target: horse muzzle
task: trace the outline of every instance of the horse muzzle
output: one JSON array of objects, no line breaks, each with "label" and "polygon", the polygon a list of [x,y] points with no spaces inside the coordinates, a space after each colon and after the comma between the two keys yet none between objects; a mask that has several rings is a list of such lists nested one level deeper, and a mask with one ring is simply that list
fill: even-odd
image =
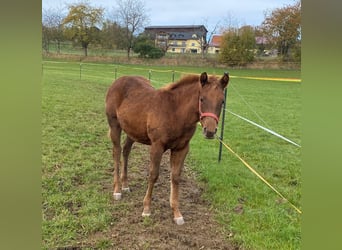
[{"label": "horse muzzle", "polygon": [[214,139],[216,132],[217,132],[217,128],[216,128],[212,130],[208,129],[207,127],[203,127],[203,134],[206,139]]},{"label": "horse muzzle", "polygon": [[219,119],[214,113],[200,113],[200,121],[203,128],[203,135],[204,135],[206,139],[213,139],[217,131],[217,127]]}]

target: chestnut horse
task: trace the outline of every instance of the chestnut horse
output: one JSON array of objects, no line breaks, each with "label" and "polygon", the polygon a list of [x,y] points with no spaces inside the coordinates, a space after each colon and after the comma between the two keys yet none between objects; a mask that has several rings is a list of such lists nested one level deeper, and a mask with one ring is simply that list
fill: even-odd
[{"label": "chestnut horse", "polygon": [[[204,72],[200,76],[196,75],[185,76],[177,82],[168,85],[157,90],[152,87],[147,79],[137,76],[124,76],[116,80],[108,90],[106,98],[106,114],[110,129],[109,134],[113,144],[114,174],[114,190],[113,195],[115,200],[121,199],[121,191],[129,191],[127,176],[127,169],[128,157],[133,143],[137,142],[150,145],[150,161],[148,187],[143,202],[143,209],[142,216],[151,216],[151,198],[154,185],[159,175],[159,168],[162,156],[165,151],[170,149],[171,179],[170,205],[172,209],[175,223],[179,225],[183,224],[184,220],[179,209],[179,187],[180,177],[185,158],[189,150],[189,142],[195,132],[197,124],[200,120],[205,138],[212,139],[216,133],[221,109],[224,98],[224,91],[229,81],[229,76],[227,72],[220,79],[214,76],[209,76]],[[127,136],[122,150],[120,140],[122,129]],[[119,171],[120,165],[121,149],[124,159],[122,169]]]}]

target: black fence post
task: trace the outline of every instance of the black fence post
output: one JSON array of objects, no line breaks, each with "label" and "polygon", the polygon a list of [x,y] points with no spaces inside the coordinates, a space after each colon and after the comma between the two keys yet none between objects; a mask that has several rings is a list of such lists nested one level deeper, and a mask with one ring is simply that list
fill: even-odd
[{"label": "black fence post", "polygon": [[116,66],[114,70],[115,80],[117,79],[117,68]]},{"label": "black fence post", "polygon": [[175,71],[173,69],[172,74],[172,82],[174,82],[175,76]]},{"label": "black fence post", "polygon": [[[227,88],[226,87],[224,94],[224,103],[222,108],[223,108],[222,118],[221,125],[221,129],[220,140],[223,140],[224,130],[225,115],[226,107],[227,92]],[[218,162],[222,161],[221,160],[222,152],[222,142],[220,142],[219,151]]]}]

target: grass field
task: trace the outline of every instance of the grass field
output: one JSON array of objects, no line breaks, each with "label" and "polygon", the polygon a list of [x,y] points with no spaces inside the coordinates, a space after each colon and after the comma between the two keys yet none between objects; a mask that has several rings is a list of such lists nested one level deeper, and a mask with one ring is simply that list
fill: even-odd
[{"label": "grass field", "polygon": [[[206,71],[210,74],[222,75],[224,69],[186,67],[178,68],[133,66],[106,64],[85,64],[66,62],[43,61],[42,102],[42,147],[43,243],[44,248],[52,248],[71,245],[95,232],[104,231],[116,221],[111,215],[114,208],[109,194],[103,190],[103,185],[111,185],[111,144],[106,135],[108,129],[104,113],[104,101],[106,90],[116,76],[127,75],[142,75],[151,78],[152,84],[157,87],[172,81],[173,77],[177,80],[184,72],[199,73]],[[205,183],[205,196],[211,203],[216,213],[216,218],[229,238],[246,249],[299,249],[301,240],[300,226],[301,216],[252,173],[235,157],[224,148],[221,163],[217,162],[218,150],[218,140],[204,140],[199,128],[191,142],[191,148],[187,161],[201,182]],[[239,77],[246,76],[288,78],[300,78],[300,71],[261,70],[229,70],[232,77],[228,89],[227,110],[234,112],[301,144],[301,84],[294,82],[244,79]],[[226,112],[224,139],[236,152],[272,184],[281,193],[299,208],[301,203],[301,149],[262,130]],[[106,248],[106,241],[96,243],[99,248]]]}]

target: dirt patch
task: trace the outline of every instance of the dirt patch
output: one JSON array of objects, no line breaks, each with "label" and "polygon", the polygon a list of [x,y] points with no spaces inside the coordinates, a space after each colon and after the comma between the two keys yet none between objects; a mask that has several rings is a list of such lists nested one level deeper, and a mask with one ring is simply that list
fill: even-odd
[{"label": "dirt patch", "polygon": [[[152,210],[151,218],[143,218],[141,215],[143,207],[142,201],[146,191],[147,181],[147,171],[149,163],[148,158],[148,147],[140,144],[133,144],[132,154],[139,154],[144,160],[139,159],[135,160],[134,156],[130,159],[128,176],[131,192],[123,194],[121,201],[113,201],[114,211],[113,216],[116,220],[106,233],[95,234],[88,238],[87,243],[94,242],[98,245],[101,240],[106,244],[106,248],[117,249],[239,249],[228,241],[228,233],[223,233],[222,228],[213,218],[213,212],[210,208],[210,203],[202,198],[203,189],[195,180],[193,175],[189,169],[185,166],[182,175],[182,180],[180,186],[180,208],[186,223],[181,226],[177,226],[173,221],[173,215],[169,205],[170,183],[169,158],[169,151],[165,152],[160,167],[160,175],[153,191]],[[113,187],[109,186],[105,188],[111,196]]]}]

